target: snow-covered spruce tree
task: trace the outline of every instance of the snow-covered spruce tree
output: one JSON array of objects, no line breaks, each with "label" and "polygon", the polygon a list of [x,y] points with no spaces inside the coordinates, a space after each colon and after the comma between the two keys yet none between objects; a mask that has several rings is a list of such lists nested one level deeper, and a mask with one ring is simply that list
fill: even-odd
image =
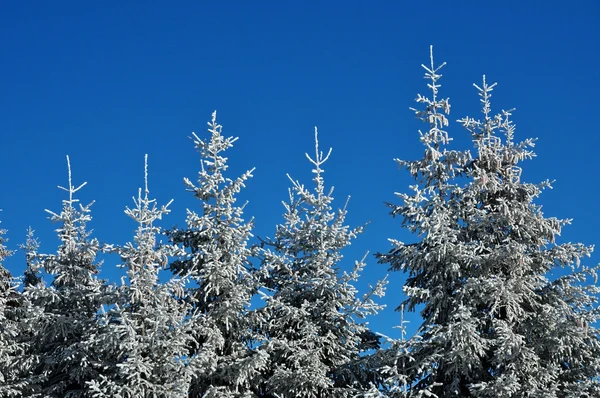
[{"label": "snow-covered spruce tree", "polygon": [[91,220],[90,211],[91,204],[86,206],[80,205],[74,196],[86,183],[76,188],[72,185],[70,161],[67,156],[69,179],[67,188],[58,187],[68,193],[68,199],[63,200],[62,211],[58,214],[46,209],[50,216],[50,220],[61,224],[56,231],[61,242],[57,254],[36,254],[32,261],[39,261],[46,271],[55,277],[49,287],[41,283],[26,287],[23,294],[42,312],[37,320],[32,349],[39,358],[39,364],[32,369],[32,374],[44,379],[39,386],[41,397],[79,397],[85,394],[86,382],[95,379],[98,373],[91,363],[93,356],[88,343],[90,334],[94,334],[96,323],[96,316],[106,295],[105,286],[96,276],[100,265],[95,259],[100,246],[97,239],[91,237],[85,225]]},{"label": "snow-covered spruce tree", "polygon": [[187,395],[191,378],[191,370],[189,366],[192,318],[187,304],[179,299],[183,294],[184,280],[173,278],[165,283],[159,282],[159,273],[168,263],[168,257],[177,254],[177,247],[157,244],[157,235],[161,229],[154,223],[170,211],[167,205],[159,207],[155,200],[149,198],[146,156],[145,181],[145,191],[139,190],[137,198],[134,198],[135,208],[126,208],[125,213],[139,224],[133,242],[121,247],[107,249],[120,255],[127,270],[128,283],[123,283],[116,293],[117,298],[113,307],[101,314],[98,334],[91,336],[90,344],[93,348],[103,372],[97,379],[89,382],[93,397],[183,397]]},{"label": "snow-covered spruce tree", "polygon": [[186,249],[187,254],[170,264],[171,271],[183,275],[189,275],[192,282],[186,290],[186,296],[198,315],[193,334],[196,343],[191,347],[191,358],[196,370],[190,390],[190,397],[232,397],[253,396],[249,391],[251,380],[256,378],[265,360],[252,347],[247,314],[254,287],[253,279],[249,271],[253,267],[250,261],[251,251],[248,244],[253,223],[242,220],[243,206],[236,206],[236,196],[244,186],[247,179],[252,176],[252,169],[233,180],[225,176],[228,166],[223,152],[232,146],[237,139],[232,137],[227,138],[222,135],[222,127],[216,122],[216,112],[213,112],[209,127],[210,139],[204,140],[193,134],[194,143],[201,156],[201,167],[196,185],[185,177],[185,185],[201,202],[202,210],[200,214],[188,209],[187,228],[175,228],[167,232],[172,242]]},{"label": "snow-covered spruce tree", "polygon": [[[388,254],[377,254],[380,262],[390,264],[392,270],[404,270],[410,273],[403,290],[409,298],[397,310],[406,308],[412,312],[418,304],[426,304],[421,314],[424,320],[417,335],[404,344],[397,342],[384,352],[379,352],[382,368],[388,377],[383,389],[388,397],[429,396],[434,387],[439,388],[438,367],[443,361],[443,348],[435,349],[438,340],[431,341],[441,326],[438,317],[447,315],[447,284],[454,283],[453,274],[447,275],[447,268],[456,267],[454,262],[447,263],[438,257],[447,251],[445,241],[452,241],[458,221],[453,219],[451,210],[460,202],[460,188],[454,180],[462,171],[470,159],[470,152],[450,150],[448,146],[451,140],[444,128],[449,124],[446,116],[450,110],[449,100],[438,98],[440,70],[445,64],[435,67],[431,51],[431,66],[422,65],[426,71],[425,76],[432,94],[431,98],[418,94],[416,101],[423,109],[411,108],[418,118],[429,125],[429,130],[425,132],[419,131],[421,143],[425,146],[424,157],[416,161],[396,160],[402,168],[406,168],[419,183],[410,187],[414,194],[396,193],[405,202],[400,206],[388,204],[392,209],[391,215],[403,217],[403,225],[423,240],[408,244],[395,240],[391,240],[394,247]],[[416,359],[407,354],[406,343],[412,352],[419,353],[423,343],[422,353]],[[446,250],[439,254],[433,250]],[[440,342],[441,346],[452,343]],[[402,366],[402,371],[393,369]]]},{"label": "snow-covered spruce tree", "polygon": [[16,291],[17,282],[10,272],[3,265],[4,260],[10,256],[12,252],[8,250],[4,244],[4,237],[6,230],[0,228],[0,396],[6,397],[19,396],[22,394],[22,386],[20,382],[20,376],[17,371],[17,362],[19,355],[22,350],[18,340],[19,332],[19,325],[18,321],[14,316],[14,308],[21,305],[21,301],[20,294]]},{"label": "snow-covered spruce tree", "polygon": [[262,397],[317,398],[358,396],[368,389],[375,376],[372,369],[366,368],[360,354],[379,347],[379,339],[361,319],[382,309],[373,300],[373,296],[383,296],[385,280],[380,282],[368,293],[360,298],[354,285],[365,265],[364,260],[356,262],[352,272],[341,272],[339,266],[342,259],[341,251],[362,231],[362,227],[350,228],[345,223],[347,213],[346,206],[338,210],[333,209],[333,189],[326,190],[323,177],[323,166],[332,150],[326,156],[319,150],[317,132],[315,128],[315,158],[306,155],[313,167],[315,190],[305,188],[300,182],[290,179],[293,185],[289,192],[289,203],[285,203],[285,223],[278,226],[274,239],[267,239],[262,253],[264,267],[268,276],[264,284],[269,293],[265,294],[266,305],[257,311],[261,332],[267,339],[258,349],[270,357],[256,394]]},{"label": "snow-covered spruce tree", "polygon": [[10,360],[6,361],[7,357],[3,357],[1,374],[5,376],[1,383],[0,396],[25,396],[30,397],[37,396],[40,388],[40,384],[44,377],[31,371],[39,365],[39,356],[35,349],[35,338],[37,331],[38,320],[42,311],[40,307],[32,303],[27,295],[22,294],[21,287],[25,289],[43,285],[43,281],[40,275],[39,266],[35,260],[36,253],[39,246],[33,230],[29,228],[27,234],[27,240],[25,244],[18,246],[26,252],[26,261],[27,265],[22,282],[13,278],[13,289],[9,295],[11,299],[4,312],[5,317],[0,324],[4,324],[8,328],[4,331],[12,330],[18,332],[12,335]]},{"label": "snow-covered spruce tree", "polygon": [[[418,180],[411,194],[400,194],[404,204],[392,207],[392,214],[402,217],[404,226],[417,235],[419,241],[409,244],[393,241],[393,250],[379,258],[394,270],[403,270],[409,273],[405,288],[409,310],[423,304],[423,322],[416,337],[411,340],[407,372],[411,379],[408,396],[533,397],[600,397],[600,341],[598,329],[594,327],[599,315],[597,304],[598,286],[585,285],[588,276],[595,280],[597,269],[580,266],[580,258],[589,255],[592,249],[581,244],[557,243],[555,238],[569,221],[546,218],[535,201],[549,182],[532,184],[521,181],[521,161],[534,157],[531,138],[516,144],[510,111],[492,117],[490,107],[491,87],[484,82],[479,89],[483,106],[484,120],[465,118],[459,121],[471,132],[477,155],[473,158],[465,153],[451,152],[444,148],[450,139],[443,130],[448,121],[440,111],[448,114],[449,102],[437,98],[439,68],[435,68],[432,57],[431,67],[425,67],[433,98],[417,97],[426,109],[415,111],[430,126],[430,130],[420,136],[426,148],[424,158],[416,161],[397,161]],[[550,271],[572,266],[572,272],[551,280]]]},{"label": "snow-covered spruce tree", "polygon": [[[38,391],[41,378],[30,371],[38,364],[38,357],[32,348],[34,332],[40,310],[34,306],[20,290],[20,280],[12,276],[2,265],[2,261],[11,254],[3,244],[2,235],[6,232],[0,229],[0,397],[28,397],[35,396]],[[23,284],[25,287],[40,283],[38,272],[29,267],[29,260]],[[37,247],[37,242],[33,237],[33,232],[30,228],[28,235],[27,244],[20,247],[29,249],[33,252]]]},{"label": "snow-covered spruce tree", "polygon": [[[466,190],[465,202],[469,205],[461,214],[467,227],[463,232],[466,241],[480,249],[472,251],[471,264],[480,267],[465,284],[459,293],[460,298],[477,306],[477,310],[489,313],[488,319],[482,318],[478,327],[495,341],[488,344],[484,365],[488,365],[495,378],[491,381],[483,379],[471,387],[477,396],[499,396],[515,389],[521,395],[584,397],[600,395],[600,333],[596,327],[600,314],[597,304],[598,285],[585,285],[591,277],[596,284],[598,267],[590,268],[581,266],[580,259],[591,254],[593,248],[579,243],[556,243],[556,238],[570,221],[544,217],[539,206],[533,202],[550,183],[532,184],[522,182],[520,162],[535,157],[532,149],[535,140],[529,139],[518,143],[514,141],[515,126],[510,119],[511,114],[508,110],[492,117],[490,103],[491,92],[496,84],[487,85],[484,77],[482,87],[477,87],[483,106],[484,120],[465,118],[459,121],[470,131],[478,156],[468,165],[466,174],[474,180]],[[553,280],[548,277],[552,271],[563,275]]]}]

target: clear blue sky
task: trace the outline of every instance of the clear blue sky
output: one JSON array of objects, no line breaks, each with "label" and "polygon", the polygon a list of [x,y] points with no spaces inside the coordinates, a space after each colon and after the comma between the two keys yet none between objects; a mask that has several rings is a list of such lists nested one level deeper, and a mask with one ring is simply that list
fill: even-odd
[{"label": "clear blue sky", "polygon": [[[530,182],[556,178],[555,189],[544,194],[541,200],[547,215],[575,219],[560,239],[600,244],[598,203],[599,91],[600,7],[598,1],[423,1],[348,1],[205,1],[173,2],[145,1],[79,2],[5,1],[0,7],[0,202],[2,227],[9,229],[10,249],[23,242],[27,226],[35,228],[45,251],[56,250],[55,226],[46,220],[45,208],[59,211],[64,194],[55,187],[67,183],[65,155],[72,157],[74,183],[89,182],[79,195],[83,202],[94,200],[92,229],[102,242],[123,243],[131,238],[136,225],[122,213],[143,181],[143,155],[149,153],[151,193],[163,203],[173,198],[173,214],[166,218],[162,226],[184,225],[186,207],[199,209],[198,203],[183,188],[182,177],[194,178],[200,163],[188,137],[193,130],[204,137],[211,112],[216,109],[225,134],[241,137],[229,154],[232,178],[251,166],[257,171],[240,198],[248,201],[246,217],[256,217],[256,235],[271,236],[282,215],[288,187],[287,173],[310,184],[310,167],[303,154],[313,149],[313,126],[319,126],[321,146],[335,148],[325,170],[326,183],[335,186],[339,206],[351,195],[348,220],[352,226],[372,221],[364,233],[346,253],[346,267],[366,252],[388,251],[387,238],[412,239],[389,214],[382,202],[395,200],[393,192],[406,190],[412,180],[393,163],[393,158],[416,159],[422,155],[417,129],[422,127],[408,109],[417,93],[426,93],[420,64],[428,61],[429,45],[433,43],[437,60],[447,62],[440,94],[451,97],[452,119],[479,115],[478,97],[471,85],[484,75],[499,83],[492,101],[496,111],[515,107],[518,138],[538,137],[538,158],[525,164],[524,176]],[[375,330],[398,336],[390,327],[398,322],[398,314],[392,311],[402,300],[403,274],[391,273],[385,312],[370,321]],[[372,283],[388,271],[370,256],[364,282]],[[458,148],[469,145],[467,133],[455,122],[449,130]],[[20,252],[6,262],[15,275],[23,271],[24,254]],[[102,275],[114,279],[116,259],[107,259]],[[419,320],[412,315],[412,330]]]}]

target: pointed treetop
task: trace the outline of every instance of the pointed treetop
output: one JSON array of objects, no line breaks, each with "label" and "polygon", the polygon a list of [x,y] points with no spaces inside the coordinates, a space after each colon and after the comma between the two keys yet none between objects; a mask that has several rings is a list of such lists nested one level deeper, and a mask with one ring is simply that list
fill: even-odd
[{"label": "pointed treetop", "polygon": [[442,85],[437,84],[438,80],[443,76],[437,73],[440,69],[446,65],[446,62],[444,62],[440,65],[436,67],[434,62],[433,49],[433,44],[430,47],[430,66],[423,65],[422,63],[422,67],[426,70],[425,79],[429,79],[432,83],[428,83],[428,86],[432,91],[433,96],[432,99],[434,103],[437,99],[438,89]]},{"label": "pointed treetop", "polygon": [[68,188],[62,187],[63,186],[58,186],[58,188],[65,191],[69,193],[69,201],[67,202],[71,205],[76,202],[78,202],[78,200],[77,199],[73,199],[73,195],[77,192],[87,184],[87,182],[82,183],[81,185],[76,188],[72,185],[72,174],[70,160],[69,156],[67,154],[66,159],[67,159],[68,173]]},{"label": "pointed treetop", "polygon": [[[315,127],[315,155],[314,160],[307,152],[305,155],[309,162],[316,167],[311,171],[316,175],[313,180],[316,184],[317,198],[322,199],[324,196],[324,181],[322,175],[321,175],[324,171],[321,166],[328,160],[332,152],[332,148],[330,148],[326,156],[322,151],[319,150],[318,131],[317,127]],[[287,176],[289,180],[290,180],[298,192],[306,192],[303,184],[298,181],[293,179],[288,173]],[[333,192],[333,186],[329,193],[330,196]],[[293,196],[290,190],[290,197]],[[285,201],[283,206],[286,206]]]},{"label": "pointed treetop", "polygon": [[438,81],[442,76],[438,71],[447,64],[444,62],[436,67],[434,62],[433,53],[433,45],[430,48],[430,66],[421,65],[426,71],[424,78],[429,81],[426,86],[432,91],[431,98],[420,94],[417,95],[416,102],[424,106],[421,108],[408,108],[415,112],[416,117],[426,123],[430,125],[430,130],[425,133],[419,131],[421,135],[421,141],[428,146],[433,146],[437,151],[441,145],[447,145],[451,139],[443,129],[444,127],[450,125],[445,115],[450,113],[450,104],[448,98],[442,99],[438,99],[438,90],[441,86]]},{"label": "pointed treetop", "polygon": [[490,100],[492,95],[491,93],[497,84],[498,83],[494,83],[490,85],[487,84],[485,75],[483,75],[483,82],[481,88],[476,84],[472,84],[479,92],[479,96],[481,97],[480,101],[483,105],[482,113],[485,115],[485,122],[489,123],[491,119],[489,115],[491,111],[491,104]]},{"label": "pointed treetop", "polygon": [[148,185],[148,154],[145,154],[144,163],[144,173],[145,193],[145,198],[148,199],[149,190]]},{"label": "pointed treetop", "polygon": [[[70,195],[68,200],[63,200],[63,205],[69,208],[73,208],[73,205],[80,201],[73,198],[74,194],[78,192],[82,188],[87,185],[87,182],[83,182],[82,184],[75,188],[72,183],[72,173],[70,159],[68,155],[66,157],[67,161],[68,171],[68,188],[59,185],[58,188],[66,192]],[[51,220],[60,220],[61,216],[50,210],[46,209],[44,211],[51,215]],[[89,212],[89,208],[94,204],[94,200],[85,206],[80,206],[83,213]]]},{"label": "pointed treetop", "polygon": [[332,148],[329,149],[328,154],[324,157],[322,151],[319,151],[318,130],[316,125],[314,129],[315,143],[315,159],[313,160],[307,152],[305,155],[311,163],[317,167],[317,169],[313,170],[313,173],[319,174],[319,173],[324,170],[320,169],[320,165],[324,164],[328,159],[332,152]]},{"label": "pointed treetop", "polygon": [[[170,211],[169,207],[173,201],[172,199],[165,205],[158,207],[156,199],[150,199],[149,196],[148,169],[148,154],[145,154],[144,161],[144,189],[140,188],[138,190],[138,198],[134,197],[132,198],[136,207],[132,209],[127,206],[124,212],[133,219],[137,221],[142,225],[152,228],[153,220],[162,219],[162,214],[168,214]],[[144,194],[142,197],[142,190]]]}]

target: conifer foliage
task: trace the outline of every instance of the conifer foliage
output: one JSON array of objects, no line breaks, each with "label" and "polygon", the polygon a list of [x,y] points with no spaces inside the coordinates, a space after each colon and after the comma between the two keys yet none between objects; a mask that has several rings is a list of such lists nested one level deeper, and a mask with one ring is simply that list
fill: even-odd
[{"label": "conifer foliage", "polygon": [[[459,121],[470,132],[476,153],[455,152],[445,148],[451,139],[443,129],[448,126],[449,100],[438,98],[440,67],[435,67],[432,56],[430,66],[425,67],[431,98],[418,96],[417,102],[424,106],[415,112],[430,128],[420,136],[425,148],[425,157],[416,161],[398,161],[417,181],[410,194],[399,194],[404,204],[391,206],[393,215],[402,217],[403,224],[419,238],[415,243],[393,242],[393,250],[379,258],[394,269],[409,273],[405,288],[409,310],[421,304],[423,321],[417,336],[410,343],[408,375],[412,379],[408,396],[539,397],[597,397],[600,393],[600,342],[598,330],[593,325],[598,321],[597,286],[584,284],[589,276],[595,281],[597,269],[580,266],[580,259],[589,255],[593,249],[580,244],[557,243],[556,238],[569,221],[545,217],[536,201],[544,188],[550,187],[549,180],[535,185],[521,180],[521,162],[534,157],[532,139],[515,142],[515,129],[509,110],[492,116],[490,100],[494,85],[483,84],[478,88],[483,108],[483,121],[468,117]],[[558,267],[571,267],[573,271],[553,280],[548,275]]]},{"label": "conifer foliage", "polygon": [[6,230],[0,228],[0,396],[18,396],[21,390],[19,384],[18,376],[15,371],[17,364],[18,355],[21,348],[18,342],[19,329],[20,325],[14,317],[14,313],[13,308],[18,305],[16,286],[16,282],[11,273],[3,265],[4,260],[12,254],[4,244],[4,237]]},{"label": "conifer foliage", "polygon": [[98,367],[103,369],[98,379],[89,382],[94,397],[182,397],[188,393],[192,372],[189,348],[192,341],[191,328],[194,317],[189,305],[180,299],[183,295],[184,278],[174,278],[165,283],[159,282],[159,272],[167,266],[169,257],[178,254],[177,248],[170,245],[159,245],[156,238],[161,229],[154,223],[170,212],[167,205],[159,207],[154,199],[149,199],[147,164],[146,156],[145,189],[138,190],[138,197],[134,198],[135,208],[127,208],[124,212],[138,224],[134,242],[121,247],[107,249],[120,255],[127,270],[127,283],[123,283],[116,293],[116,299],[111,309],[103,313],[99,320],[99,330],[89,343],[97,354]]},{"label": "conifer foliage", "polygon": [[[92,205],[82,206],[76,196],[84,185],[73,186],[69,157],[67,196],[59,213],[47,210],[61,242],[55,254],[43,254],[31,228],[21,248],[26,252],[24,277],[13,277],[5,263],[16,259],[5,245],[5,231],[0,230],[0,397],[137,398],[412,398],[423,397],[530,398],[600,398],[599,266],[589,268],[581,263],[594,249],[579,243],[563,243],[558,236],[570,221],[546,217],[537,201],[552,182],[528,183],[523,177],[522,164],[535,157],[533,139],[516,140],[511,110],[492,114],[491,99],[495,84],[475,85],[481,100],[482,116],[461,118],[456,125],[470,136],[473,146],[467,150],[452,149],[450,135],[449,100],[440,96],[441,66],[435,65],[432,52],[425,73],[429,95],[417,95],[415,114],[428,128],[419,135],[425,151],[420,160],[396,160],[415,180],[415,184],[397,194],[401,204],[390,204],[391,212],[414,237],[411,243],[391,239],[392,249],[377,256],[380,262],[408,274],[398,310],[419,311],[423,321],[415,335],[407,338],[402,317],[400,339],[386,338],[372,329],[367,321],[383,307],[377,303],[387,283],[386,277],[362,295],[357,291],[367,256],[350,266],[342,256],[364,228],[347,226],[348,202],[341,208],[334,206],[333,188],[326,187],[323,168],[332,152],[322,153],[315,128],[315,155],[306,155],[312,167],[313,182],[308,187],[292,178],[282,223],[276,226],[273,238],[253,239],[254,220],[245,220],[245,206],[237,201],[254,169],[229,179],[229,159],[224,155],[238,139],[224,136],[213,112],[206,138],[193,133],[192,139],[201,159],[196,182],[184,178],[185,187],[197,200],[197,209],[188,209],[185,225],[162,231],[158,224],[170,211],[171,202],[161,207],[150,195],[146,157],[144,185],[125,212],[137,225],[133,241],[124,245],[99,242],[88,229]],[[99,280],[100,254],[126,271],[120,283]]]},{"label": "conifer foliage", "polygon": [[[39,357],[34,348],[32,337],[35,331],[40,309],[32,304],[28,298],[22,294],[20,278],[15,278],[3,265],[3,260],[13,254],[4,246],[3,235],[7,232],[0,229],[0,396],[7,397],[35,396],[39,391],[42,377],[31,372],[38,364]],[[29,286],[40,283],[37,272],[27,267],[22,285]],[[28,232],[27,246],[33,252],[36,248],[37,241],[33,238],[33,232],[30,228]]]},{"label": "conifer foliage", "polygon": [[106,297],[105,283],[97,278],[100,264],[95,258],[101,247],[97,239],[91,237],[86,224],[91,221],[90,208],[93,202],[84,206],[74,196],[86,183],[74,188],[72,183],[70,162],[68,156],[68,188],[58,187],[68,193],[68,199],[63,200],[62,212],[58,213],[46,210],[50,215],[50,220],[60,225],[56,231],[61,243],[56,254],[36,254],[32,261],[38,261],[48,274],[54,276],[51,285],[37,284],[25,288],[24,294],[40,311],[32,341],[34,351],[39,358],[39,363],[31,369],[32,374],[43,379],[37,389],[42,397],[76,397],[85,396],[87,382],[96,379],[98,372],[93,365],[94,354],[87,343],[96,329],[96,315]]},{"label": "conifer foliage", "polygon": [[191,397],[227,397],[248,396],[251,379],[257,375],[264,362],[264,358],[252,351],[247,312],[255,287],[250,272],[252,267],[249,242],[253,223],[243,221],[243,206],[236,205],[236,197],[252,174],[252,170],[248,170],[235,180],[225,176],[228,166],[224,152],[232,146],[238,138],[222,136],[222,126],[216,122],[216,112],[213,112],[209,127],[210,139],[202,139],[193,133],[193,141],[201,156],[201,169],[198,174],[197,185],[187,178],[183,179],[186,186],[200,202],[201,214],[188,209],[186,229],[173,228],[168,234],[174,244],[181,245],[188,253],[172,263],[171,268],[175,273],[189,276],[193,284],[186,290],[186,296],[195,314],[202,315],[194,322],[193,335],[195,342],[190,349],[197,371],[192,382]]},{"label": "conifer foliage", "polygon": [[354,285],[365,265],[364,259],[356,262],[352,272],[341,274],[340,265],[343,250],[363,231],[363,227],[351,228],[345,224],[347,212],[346,206],[337,210],[333,209],[333,188],[326,190],[322,166],[328,160],[331,150],[325,156],[319,149],[317,132],[315,128],[315,157],[306,156],[313,166],[314,189],[309,189],[291,177],[292,187],[289,191],[289,202],[285,202],[285,223],[277,227],[275,238],[267,244],[268,249],[264,250],[264,262],[268,275],[265,285],[272,294],[266,294],[266,306],[260,310],[261,330],[268,339],[259,349],[269,356],[269,367],[263,374],[264,382],[260,389],[261,397],[355,397],[369,385],[368,370],[359,366],[361,352],[378,347],[378,337],[368,329],[367,325],[357,321],[370,314],[376,314],[381,307],[373,301],[373,295],[382,296],[385,281],[381,282],[362,298],[358,297]]}]

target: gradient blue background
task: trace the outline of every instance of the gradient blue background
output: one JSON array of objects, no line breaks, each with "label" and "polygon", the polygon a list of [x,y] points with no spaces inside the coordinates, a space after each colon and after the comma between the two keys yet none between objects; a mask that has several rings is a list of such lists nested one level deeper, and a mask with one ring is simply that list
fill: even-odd
[{"label": "gradient blue background", "polygon": [[[194,179],[200,162],[188,137],[193,130],[206,138],[206,123],[215,108],[226,135],[241,137],[229,154],[231,178],[254,166],[255,175],[240,198],[249,201],[245,215],[256,218],[256,235],[271,236],[282,214],[289,184],[286,173],[309,184],[312,176],[303,152],[313,152],[313,126],[319,126],[322,149],[335,148],[326,166],[326,184],[335,186],[339,206],[351,195],[348,222],[354,226],[370,221],[365,233],[346,252],[344,269],[367,252],[386,252],[390,247],[386,238],[412,239],[388,213],[383,201],[395,201],[394,191],[406,191],[412,180],[393,163],[393,158],[417,159],[422,153],[417,130],[423,127],[408,109],[417,93],[427,94],[420,64],[428,62],[429,45],[434,44],[437,61],[447,61],[440,95],[451,97],[452,119],[479,115],[480,107],[473,83],[480,83],[482,74],[499,83],[492,101],[496,111],[516,107],[517,138],[538,137],[538,158],[525,164],[524,178],[531,182],[556,178],[555,189],[544,194],[540,201],[547,215],[574,219],[574,225],[565,229],[561,241],[599,242],[598,178],[600,5],[597,1],[425,1],[199,1],[191,2],[128,1],[82,2],[5,1],[0,4],[0,200],[2,227],[8,229],[9,247],[13,249],[24,240],[26,227],[34,227],[46,253],[56,250],[57,239],[43,209],[59,210],[64,194],[55,187],[67,183],[65,155],[71,155],[74,183],[89,181],[79,196],[84,203],[93,200],[93,234],[103,242],[123,243],[131,239],[136,225],[122,213],[143,181],[143,155],[150,154],[150,191],[162,204],[174,197],[173,211],[162,226],[184,225],[186,207],[199,210],[199,203],[183,189],[182,177]],[[398,338],[396,307],[402,299],[403,274],[391,272],[385,311],[370,321],[374,329]],[[359,289],[388,273],[372,256]],[[470,146],[467,133],[455,122],[449,129],[457,148]],[[17,276],[24,268],[24,254],[19,252],[5,263]],[[114,268],[119,259],[108,257],[101,275],[114,280],[121,273]],[[410,314],[410,332],[418,326],[418,315]]]}]

